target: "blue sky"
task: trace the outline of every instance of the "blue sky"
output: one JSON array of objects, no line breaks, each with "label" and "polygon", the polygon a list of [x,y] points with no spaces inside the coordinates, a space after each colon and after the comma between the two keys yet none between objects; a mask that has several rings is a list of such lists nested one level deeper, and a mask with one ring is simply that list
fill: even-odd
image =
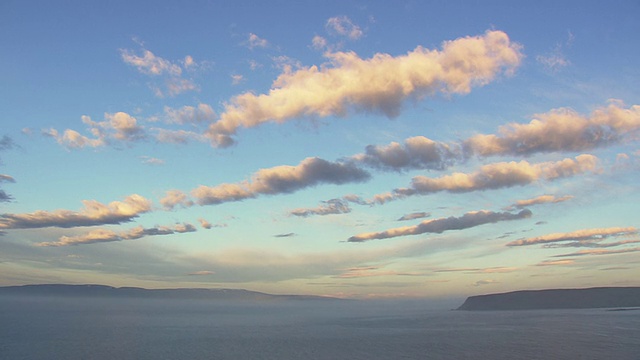
[{"label": "blue sky", "polygon": [[287,2],[166,2],[4,1],[0,7],[0,109],[0,285],[43,283],[98,283],[116,286],[244,288],[274,293],[295,293],[355,297],[441,297],[535,288],[639,285],[638,187],[640,110],[637,2],[541,2],[526,4],[499,1],[423,2],[417,1]]}]

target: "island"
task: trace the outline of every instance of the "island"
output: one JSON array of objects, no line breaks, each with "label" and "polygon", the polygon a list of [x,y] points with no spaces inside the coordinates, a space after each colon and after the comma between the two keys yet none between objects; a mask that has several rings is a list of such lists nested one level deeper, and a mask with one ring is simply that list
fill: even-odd
[{"label": "island", "polygon": [[477,311],[486,310],[524,310],[547,309],[575,309],[598,308],[629,308],[640,307],[640,287],[593,287],[595,288],[569,289],[525,290],[512,292],[470,296],[457,310]]}]

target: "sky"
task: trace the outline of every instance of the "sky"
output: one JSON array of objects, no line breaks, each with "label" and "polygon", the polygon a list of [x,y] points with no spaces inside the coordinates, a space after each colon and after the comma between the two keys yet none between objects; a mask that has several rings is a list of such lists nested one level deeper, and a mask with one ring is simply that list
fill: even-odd
[{"label": "sky", "polygon": [[6,1],[0,3],[0,247],[0,285],[57,283],[166,288],[239,288],[278,294],[307,294],[353,298],[439,298],[528,289],[640,285],[640,191],[640,68],[640,2],[568,1],[513,2],[507,1],[135,1]]}]

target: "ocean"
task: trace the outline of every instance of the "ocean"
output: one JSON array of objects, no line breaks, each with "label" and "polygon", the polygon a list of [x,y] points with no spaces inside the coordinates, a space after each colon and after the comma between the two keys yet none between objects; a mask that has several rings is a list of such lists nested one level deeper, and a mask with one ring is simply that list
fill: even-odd
[{"label": "ocean", "polygon": [[419,302],[397,302],[301,300],[260,303],[168,299],[36,297],[0,297],[0,359],[32,360],[39,359],[55,360],[92,359],[100,360],[153,359],[410,359],[640,359],[640,310],[612,311],[605,309],[571,310],[491,311],[476,312],[428,309]]}]

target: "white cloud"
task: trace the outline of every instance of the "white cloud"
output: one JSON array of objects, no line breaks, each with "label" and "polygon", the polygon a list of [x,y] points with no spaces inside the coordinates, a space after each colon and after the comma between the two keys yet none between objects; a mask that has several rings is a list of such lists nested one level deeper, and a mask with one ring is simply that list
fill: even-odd
[{"label": "white cloud", "polygon": [[172,76],[179,76],[182,74],[182,70],[180,66],[160,57],[158,57],[150,51],[145,49],[142,50],[143,55],[141,56],[135,54],[130,50],[122,49],[121,54],[122,60],[126,63],[135,67],[143,74],[158,76],[156,75],[168,74]]},{"label": "white cloud", "polygon": [[320,67],[314,66],[294,71],[285,71],[274,82],[270,91],[266,94],[243,93],[232,98],[216,123],[211,125],[207,133],[214,146],[223,147],[232,145],[234,141],[232,137],[240,127],[254,127],[266,122],[280,123],[302,117],[344,116],[350,110],[369,112],[380,112],[390,117],[398,116],[404,101],[411,98],[417,99],[436,94],[465,94],[470,92],[472,87],[486,85],[501,73],[510,74],[519,66],[521,60],[520,45],[511,42],[506,34],[500,31],[488,31],[483,35],[444,42],[442,50],[430,50],[419,47],[405,55],[394,57],[387,54],[377,54],[369,59],[362,59],[352,52],[325,53],[331,64]]},{"label": "white cloud", "polygon": [[104,113],[104,121],[93,121],[90,116],[83,115],[81,118],[83,123],[87,125],[92,137],[85,136],[74,130],[70,129],[66,129],[61,135],[56,129],[43,130],[43,135],[52,137],[60,144],[68,148],[102,147],[111,144],[123,143],[128,144],[146,138],[146,133],[143,126],[138,125],[136,118],[124,112],[118,112],[116,113]]},{"label": "white cloud", "polygon": [[190,70],[194,70],[201,66],[189,55],[185,56],[184,60],[174,62],[157,56],[149,50],[142,48],[142,55],[137,55],[133,50],[123,49],[120,50],[122,60],[127,64],[135,67],[141,73],[158,79],[161,85],[153,84],[151,86],[156,96],[160,97],[169,96],[175,96],[184,92],[189,91],[198,90],[198,86],[192,80],[183,78],[183,69]]}]

